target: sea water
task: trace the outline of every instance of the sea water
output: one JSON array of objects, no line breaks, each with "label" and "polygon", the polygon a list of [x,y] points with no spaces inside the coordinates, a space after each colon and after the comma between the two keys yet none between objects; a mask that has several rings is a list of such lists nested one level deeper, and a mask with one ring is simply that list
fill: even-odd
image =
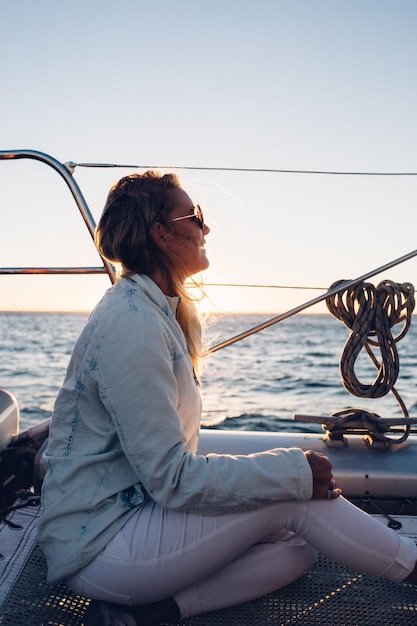
[{"label": "sea water", "polygon": [[[391,393],[380,399],[364,399],[353,396],[345,390],[339,372],[339,360],[350,331],[329,315],[299,315],[283,321],[212,354],[205,359],[201,388],[203,404],[202,425],[249,430],[321,431],[321,425],[299,423],[292,418],[294,414],[328,415],[348,407],[362,408],[384,417],[401,416],[401,410]],[[50,417],[56,396],[63,379],[74,343],[87,320],[87,314],[67,313],[0,313],[0,386],[14,394],[19,403],[21,415],[21,430]],[[397,345],[400,359],[400,374],[395,387],[402,398],[411,416],[417,416],[417,317],[413,322],[408,333]],[[233,315],[215,316],[207,328],[206,337],[208,345],[215,345],[269,319],[264,315]],[[357,377],[364,383],[372,383],[377,372],[367,355],[359,355]]]}]

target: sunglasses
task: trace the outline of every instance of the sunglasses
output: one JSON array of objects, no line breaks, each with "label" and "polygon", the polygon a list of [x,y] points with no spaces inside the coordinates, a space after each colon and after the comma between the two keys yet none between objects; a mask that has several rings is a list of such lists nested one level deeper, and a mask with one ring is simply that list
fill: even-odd
[{"label": "sunglasses", "polygon": [[197,204],[194,208],[194,213],[192,214],[179,217],[171,219],[172,220],[167,220],[167,224],[168,223],[174,222],[186,219],[193,219],[195,223],[197,223],[202,230],[204,227],[204,220],[202,211],[200,206]]}]

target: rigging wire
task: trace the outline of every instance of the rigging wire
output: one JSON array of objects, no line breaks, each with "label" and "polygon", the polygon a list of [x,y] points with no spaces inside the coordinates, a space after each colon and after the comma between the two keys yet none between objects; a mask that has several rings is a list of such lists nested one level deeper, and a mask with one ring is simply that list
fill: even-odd
[{"label": "rigging wire", "polygon": [[[387,176],[391,177],[400,176],[417,176],[417,172],[410,171],[406,172],[354,171],[277,169],[273,168],[223,167],[191,166],[157,165],[139,165],[74,162],[66,162],[65,166],[72,174],[76,167],[97,168],[158,169],[192,170],[226,172],[241,172],[322,175],[363,176]],[[417,256],[417,249],[353,280],[341,281],[342,286],[331,288],[323,294],[309,301],[243,332],[210,348],[205,352],[206,356],[245,338],[298,313],[338,293],[347,287],[352,287],[371,277]],[[321,289],[317,287],[292,287],[257,285],[218,284],[214,282],[211,286],[284,288],[315,289]]]},{"label": "rigging wire", "polygon": [[160,165],[114,164],[108,163],[68,162],[64,164],[72,173],[76,167],[97,168],[117,168],[140,169],[164,169],[187,170],[231,172],[273,173],[292,174],[329,175],[375,176],[417,176],[417,172],[410,171],[408,172],[397,172],[393,171],[385,172],[372,171],[372,172],[354,171],[320,170],[260,168],[240,167],[222,167],[192,166]]},{"label": "rigging wire", "polygon": [[[323,287],[305,286],[281,285],[252,284],[234,283],[212,283],[204,282],[204,287],[223,287],[252,288],[275,289],[287,289],[310,290],[323,290],[327,288]],[[194,284],[188,284],[187,282],[186,286],[191,288],[195,286]]]}]

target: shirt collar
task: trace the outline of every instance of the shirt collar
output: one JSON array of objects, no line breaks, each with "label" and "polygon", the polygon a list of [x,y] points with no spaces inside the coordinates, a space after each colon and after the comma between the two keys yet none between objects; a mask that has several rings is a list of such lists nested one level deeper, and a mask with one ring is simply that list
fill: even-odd
[{"label": "shirt collar", "polygon": [[170,310],[175,316],[180,300],[178,296],[166,296],[159,287],[149,276],[142,274],[132,274],[128,279],[136,283],[151,300],[158,306],[166,312],[167,302]]}]

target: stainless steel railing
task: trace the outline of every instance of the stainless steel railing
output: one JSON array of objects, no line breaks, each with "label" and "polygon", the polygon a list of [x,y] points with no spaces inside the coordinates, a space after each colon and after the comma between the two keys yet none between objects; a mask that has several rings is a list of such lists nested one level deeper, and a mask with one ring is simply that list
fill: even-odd
[{"label": "stainless steel railing", "polygon": [[[73,177],[71,166],[63,164],[51,156],[41,152],[29,150],[16,150],[12,151],[0,151],[0,160],[31,159],[43,162],[57,172],[63,179],[68,186],[91,236],[94,242],[95,221],[92,215],[84,197],[77,183]],[[96,250],[102,262],[102,267],[72,267],[4,268],[0,268],[0,274],[92,274],[107,273],[112,283],[115,283],[115,271],[112,265],[105,259]]]}]

